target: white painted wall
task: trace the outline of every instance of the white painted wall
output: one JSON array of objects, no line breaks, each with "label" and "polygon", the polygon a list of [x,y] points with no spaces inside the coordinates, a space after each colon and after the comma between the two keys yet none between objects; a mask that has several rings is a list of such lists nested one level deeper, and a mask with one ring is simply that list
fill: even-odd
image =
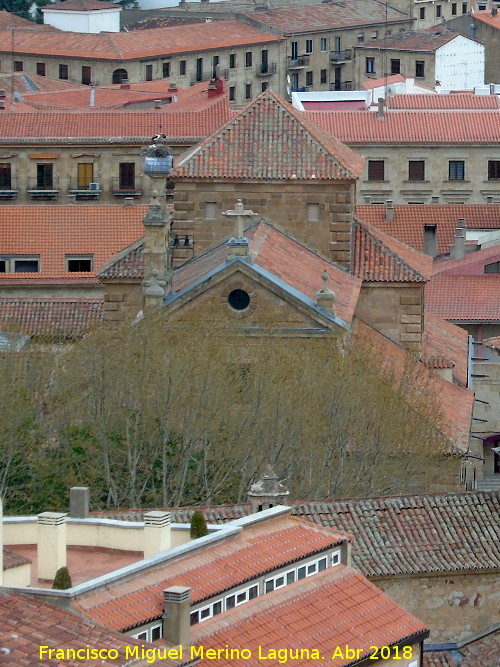
[{"label": "white painted wall", "polygon": [[[139,5],[140,9],[154,9],[171,7],[175,7],[180,4],[180,0],[139,0]],[[215,2],[225,2],[229,0],[209,0],[206,6]],[[201,2],[201,0],[189,0],[189,2]]]},{"label": "white painted wall", "polygon": [[120,32],[120,15],[121,7],[117,6],[93,11],[54,10],[48,6],[42,8],[44,23],[52,26],[60,30],[74,32],[85,33]]},{"label": "white painted wall", "polygon": [[436,78],[444,89],[459,90],[468,90],[484,84],[485,55],[485,46],[462,35],[458,35],[451,41],[436,50],[435,73]]}]

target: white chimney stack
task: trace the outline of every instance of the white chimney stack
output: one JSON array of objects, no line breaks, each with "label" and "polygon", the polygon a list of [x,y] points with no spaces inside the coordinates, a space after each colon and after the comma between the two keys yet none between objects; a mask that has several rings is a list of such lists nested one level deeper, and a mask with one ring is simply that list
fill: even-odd
[{"label": "white chimney stack", "polygon": [[150,511],[144,515],[144,558],[148,558],[154,556],[167,550],[171,547],[171,516],[169,512],[157,511]]},{"label": "white chimney stack", "polygon": [[38,580],[53,580],[58,569],[66,565],[66,514],[50,512],[45,512],[38,515],[38,535],[37,554],[38,576]]}]

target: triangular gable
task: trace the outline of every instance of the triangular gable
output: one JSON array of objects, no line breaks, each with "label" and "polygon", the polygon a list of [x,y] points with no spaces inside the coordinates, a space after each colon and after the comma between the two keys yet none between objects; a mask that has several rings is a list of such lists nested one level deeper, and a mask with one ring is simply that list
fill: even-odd
[{"label": "triangular gable", "polygon": [[354,246],[352,255],[353,267],[353,275],[367,282],[426,282],[432,274],[432,258],[419,252],[379,230],[364,221],[356,220],[354,224]]},{"label": "triangular gable", "polygon": [[363,166],[364,158],[331,135],[324,131],[273,92],[268,90],[261,94],[236,116],[202,142],[193,150],[187,152],[176,162],[173,173],[177,177],[218,178],[239,178],[318,180],[354,180],[360,176]]},{"label": "triangular gable", "polygon": [[108,263],[102,267],[98,274],[99,280],[114,279],[144,279],[144,263],[143,259],[144,239],[141,238],[112,256]]}]

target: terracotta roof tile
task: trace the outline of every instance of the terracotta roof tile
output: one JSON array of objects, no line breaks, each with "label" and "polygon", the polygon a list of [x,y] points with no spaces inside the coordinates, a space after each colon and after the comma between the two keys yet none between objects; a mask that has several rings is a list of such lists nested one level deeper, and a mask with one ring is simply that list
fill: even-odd
[{"label": "terracotta roof tile", "polygon": [[246,528],[236,537],[221,544],[206,548],[201,552],[154,569],[142,577],[113,585],[78,598],[73,606],[87,616],[115,630],[123,630],[134,627],[149,620],[160,618],[162,614],[163,589],[174,585],[189,586],[191,590],[191,602],[198,602],[216,595],[247,581],[313,554],[322,552],[328,548],[345,540],[345,535],[334,532],[326,532],[306,522],[291,518],[279,518]]},{"label": "terracotta roof tile", "polygon": [[460,652],[464,655],[459,667],[484,667],[493,666],[498,663],[498,659],[500,655],[500,632],[499,629],[460,648]]},{"label": "terracotta roof tile", "polygon": [[439,317],[457,322],[500,322],[500,274],[471,275],[463,276],[440,274],[433,277],[426,286],[425,291],[426,310]]},{"label": "terracotta roof tile", "polygon": [[430,651],[428,652],[424,652],[423,667],[459,667],[455,661],[449,651]]},{"label": "terracotta roof tile", "polygon": [[451,246],[454,242],[457,223],[460,218],[465,219],[467,229],[495,230],[500,228],[500,204],[448,204],[444,205],[394,205],[394,220],[389,222],[385,221],[385,207],[378,205],[361,205],[356,207],[357,217],[370,222],[376,227],[406,244],[420,251],[424,251],[424,225],[429,224],[436,225],[437,234],[438,254],[448,253]]},{"label": "terracotta roof tile", "polygon": [[388,110],[383,119],[378,118],[377,114],[364,111],[305,111],[305,115],[320,126],[328,133],[351,146],[366,144],[465,144],[496,144],[498,140],[498,124],[500,120],[500,110]]},{"label": "terracotta roof tile", "polygon": [[99,299],[54,297],[50,298],[8,297],[0,297],[0,330],[18,332],[33,336],[39,336],[56,340],[77,338],[101,325],[103,314],[103,300]]},{"label": "terracotta roof tile", "polygon": [[128,60],[181,53],[198,52],[246,45],[265,44],[282,41],[283,37],[269,33],[238,21],[228,20],[158,28],[148,30],[146,40],[142,31],[89,33],[75,33],[52,30],[48,31],[33,24],[30,30],[19,27],[12,36],[10,32],[0,32],[0,53],[10,53],[12,48],[18,54],[37,54],[52,56],[114,60],[124,62]]},{"label": "terracotta roof tile", "polygon": [[432,274],[432,259],[399,241],[369,223],[358,219],[354,224],[354,251],[352,255],[352,273],[365,281],[374,282],[425,282]]},{"label": "terracotta roof tile", "polygon": [[143,144],[156,134],[160,125],[168,140],[187,141],[191,142],[203,139],[235,114],[229,109],[227,98],[223,96],[198,111],[152,110],[116,111],[92,111],[76,114],[72,111],[25,113],[6,111],[2,113],[2,122],[0,126],[0,144],[48,144],[67,143],[68,137],[72,137],[72,143],[123,143],[129,141]]},{"label": "terracotta roof tile", "polygon": [[497,245],[468,252],[462,259],[456,260],[451,257],[434,260],[434,273],[460,275],[479,275],[484,274],[484,267],[489,264],[500,260],[500,244]]},{"label": "terracotta roof tile", "polygon": [[[194,149],[187,152],[176,161],[172,174],[179,177],[285,179],[346,179],[351,180],[360,176],[364,159],[332,136],[327,134],[316,125],[273,92],[268,90],[257,97],[233,119],[217,130]],[[292,135],[295,141],[290,141]]]},{"label": "terracotta roof tile", "polygon": [[[146,210],[146,206],[88,206],[82,205],[12,206],[8,205],[0,207],[0,255],[40,255],[40,272],[27,274],[23,273],[0,273],[0,284],[21,284],[43,282],[95,283],[97,270],[116,252],[137,239],[143,232],[142,219]],[[94,271],[87,273],[67,273],[65,259],[69,255],[93,255]]]},{"label": "terracotta roof tile", "polygon": [[70,11],[94,11],[116,9],[122,9],[119,5],[114,4],[110,2],[98,0],[63,0],[65,1],[50,5],[44,8],[51,10]]},{"label": "terracotta roof tile", "polygon": [[478,95],[463,93],[458,94],[401,94],[391,95],[387,97],[387,102],[389,109],[494,109],[498,109],[500,105],[498,95]]},{"label": "terracotta roof tile", "polygon": [[360,49],[369,49],[373,48],[385,50],[406,50],[422,52],[433,52],[442,46],[448,43],[459,36],[466,38],[459,33],[450,31],[444,33],[435,27],[424,30],[416,31],[406,31],[400,32],[390,35],[385,35],[383,39],[371,40],[365,44],[356,44],[355,48]]},{"label": "terracotta roof tile", "polygon": [[12,551],[6,547],[3,547],[3,570],[6,570],[28,564],[32,563],[30,559],[16,553]]},{"label": "terracotta roof tile", "polygon": [[492,16],[490,11],[475,11],[473,16],[473,20],[477,19],[481,22],[485,23],[497,29],[500,29],[500,16]]},{"label": "terracotta roof tile", "polygon": [[[464,452],[468,450],[474,398],[473,392],[453,384],[427,368],[423,364],[417,363],[413,369],[415,385],[419,382],[434,396],[442,416],[441,431],[458,450]],[[409,361],[413,358],[410,353],[361,321],[355,318],[354,323],[354,335],[361,340],[367,341],[374,351],[378,351],[387,361],[387,366],[392,373],[401,374],[407,370]]]},{"label": "terracotta roof tile", "polygon": [[[335,667],[353,664],[352,658],[331,658],[336,646],[364,649],[357,657],[367,657],[370,653],[370,646],[386,646],[405,640],[411,644],[411,638],[419,636],[415,643],[429,634],[424,624],[400,607],[390,598],[351,567],[341,565],[334,568],[329,568],[312,578],[303,580],[267,595],[255,599],[248,604],[192,627],[194,643],[207,649],[212,648],[244,646],[251,650],[255,660],[259,646],[262,656],[268,656],[271,649],[294,648],[315,649]],[[305,657],[292,660],[295,665],[306,667],[314,661]],[[242,664],[240,660],[228,657],[223,662],[229,667]],[[276,667],[282,661],[269,656],[265,663]]]},{"label": "terracotta roof tile", "polygon": [[341,0],[334,3],[297,6],[287,8],[273,6],[272,11],[261,11],[257,14],[253,12],[246,15],[252,20],[281,31],[285,34],[299,34],[329,30],[358,25],[368,26],[372,23],[408,21],[409,17],[407,13],[392,6],[387,6],[378,1],[372,2],[368,0]]},{"label": "terracotta roof tile", "polygon": [[32,28],[39,29],[47,28],[53,30],[51,26],[36,25],[31,21],[27,19],[21,17],[2,9],[0,12],[0,30],[7,30],[12,27],[17,28]]},{"label": "terracotta roof tile", "polygon": [[449,322],[426,311],[424,322],[424,333],[422,343],[422,351],[424,355],[435,357],[443,356],[454,362],[454,366],[453,375],[456,382],[462,386],[466,386],[468,374],[468,331]]},{"label": "terracotta roof tile", "polygon": [[[0,645],[2,649],[2,662],[20,667],[36,667],[44,663],[39,658],[41,644],[50,648],[84,649],[88,646],[92,649],[116,650],[119,657],[99,660],[99,664],[105,667],[124,667],[131,664],[131,656],[126,657],[126,646],[151,648],[155,645],[113,632],[101,626],[86,623],[81,616],[53,606],[41,599],[22,594],[0,592]],[[156,666],[173,667],[181,663],[168,659],[157,659],[153,662],[143,660],[133,661],[134,666],[141,667],[151,664]],[[80,658],[74,659],[70,658],[57,663],[69,667],[83,667],[89,664],[89,660]],[[55,663],[47,658],[47,662]]]},{"label": "terracotta roof tile", "polygon": [[404,82],[405,78],[400,74],[395,74],[389,76],[377,79],[373,79],[366,81],[362,83],[362,88],[365,90],[370,90],[382,86],[388,85],[393,83],[397,83]]}]

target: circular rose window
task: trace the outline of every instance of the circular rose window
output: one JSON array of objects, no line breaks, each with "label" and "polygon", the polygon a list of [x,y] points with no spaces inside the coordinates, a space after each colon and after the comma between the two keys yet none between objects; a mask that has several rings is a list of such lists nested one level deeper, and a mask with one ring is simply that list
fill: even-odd
[{"label": "circular rose window", "polygon": [[250,298],[249,294],[245,290],[239,289],[234,289],[229,293],[228,298],[228,302],[231,307],[235,310],[240,311],[245,310],[249,306],[250,302]]}]

